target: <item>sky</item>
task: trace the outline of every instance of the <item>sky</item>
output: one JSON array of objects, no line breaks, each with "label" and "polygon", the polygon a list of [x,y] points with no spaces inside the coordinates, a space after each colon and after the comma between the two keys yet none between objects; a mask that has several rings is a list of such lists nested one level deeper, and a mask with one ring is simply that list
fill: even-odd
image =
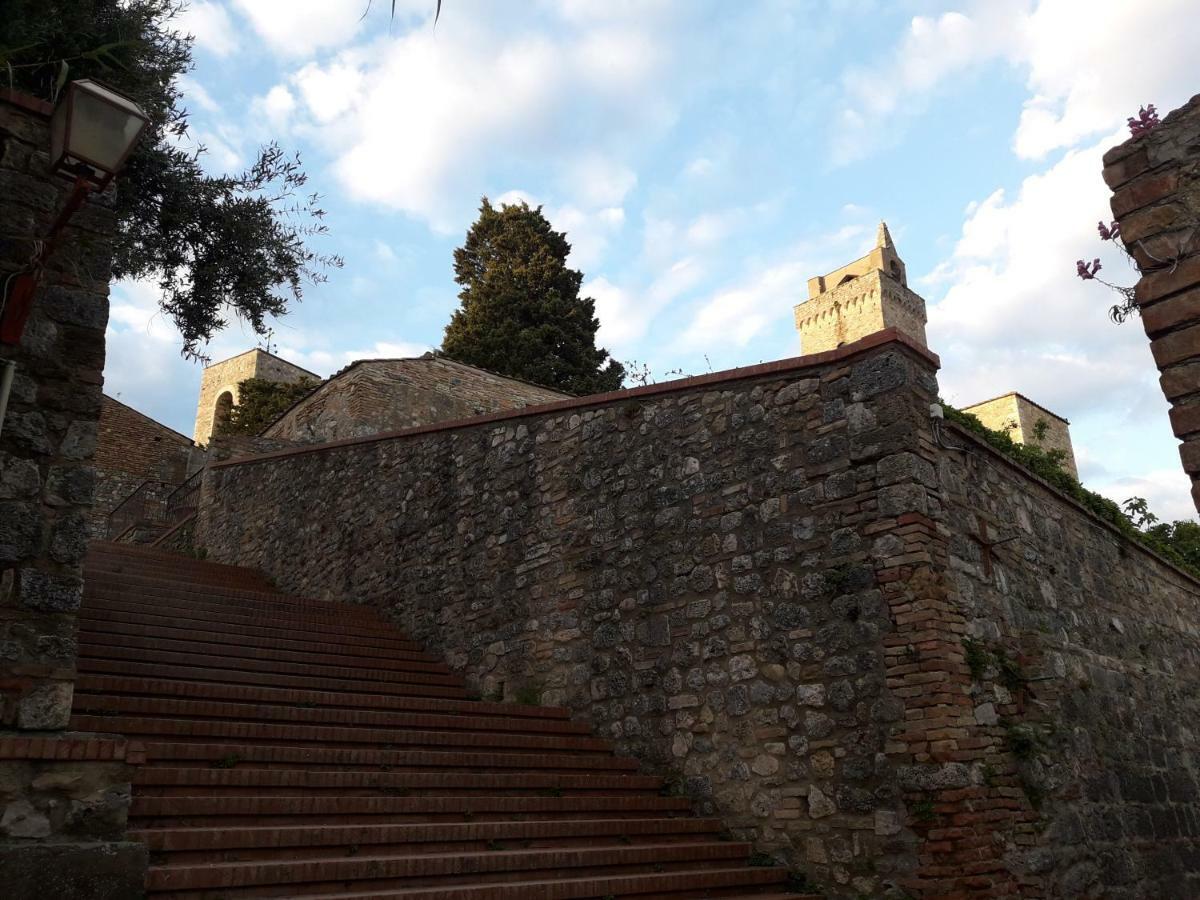
[{"label": "sky", "polygon": [[[1069,419],[1082,481],[1118,501],[1143,495],[1162,519],[1194,515],[1147,341],[1137,320],[1116,326],[1106,316],[1115,294],[1075,276],[1075,259],[1100,257],[1111,279],[1132,285],[1137,273],[1097,235],[1096,222],[1111,218],[1100,156],[1128,136],[1124,120],[1148,102],[1167,112],[1200,90],[1200,23],[1191,0],[1007,0],[948,3],[911,0],[444,0],[440,21],[433,23],[434,0],[396,0],[340,0],[192,0],[176,26],[195,37],[194,68],[182,83],[195,141],[210,172],[241,171],[271,139],[300,154],[331,228],[314,246],[346,261],[273,326],[276,353],[325,377],[356,358],[416,355],[437,346],[457,299],[451,261],[483,198],[539,204],[555,227],[566,232],[601,323],[598,341],[618,359],[648,366],[656,381],[798,355],[792,308],[807,297],[805,281],[863,255],[886,219],[914,289],[927,300],[929,346],[942,357],[941,395],[959,407],[1015,389]],[[123,282],[113,286],[105,392],[190,435],[202,368],[180,357],[181,338],[159,309],[154,284]],[[262,343],[249,329],[234,322],[205,351],[217,361]]]}]

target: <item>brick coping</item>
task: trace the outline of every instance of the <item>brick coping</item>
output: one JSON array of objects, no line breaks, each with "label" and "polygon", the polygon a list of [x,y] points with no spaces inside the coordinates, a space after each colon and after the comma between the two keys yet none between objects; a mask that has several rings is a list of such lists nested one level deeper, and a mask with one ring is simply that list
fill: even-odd
[{"label": "brick coping", "polygon": [[936,369],[940,368],[940,358],[934,353],[896,328],[889,328],[833,350],[649,385],[530,406],[460,419],[413,427],[356,438],[351,438],[235,458],[213,463],[210,469],[245,465],[298,455],[323,452],[344,447],[359,446],[402,438],[517,420],[552,413],[592,408],[630,399],[667,395],[709,386],[714,387],[761,376],[798,372],[848,361],[871,351],[892,345],[905,349]]},{"label": "brick coping", "polygon": [[984,451],[993,459],[1001,462],[1024,477],[1035,483],[1086,516],[1091,521],[1107,530],[1125,545],[1135,548],[1170,569],[1197,589],[1197,595],[1200,596],[1200,578],[1167,559],[1145,544],[1130,537],[1067,494],[1005,454],[993,447],[971,431],[951,422],[946,422],[942,424],[956,436],[970,441],[974,445],[972,449]]}]

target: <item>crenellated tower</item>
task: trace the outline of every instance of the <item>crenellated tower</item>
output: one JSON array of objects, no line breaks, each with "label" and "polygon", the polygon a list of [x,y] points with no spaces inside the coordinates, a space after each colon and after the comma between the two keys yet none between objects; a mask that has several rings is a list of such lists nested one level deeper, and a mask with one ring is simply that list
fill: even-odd
[{"label": "crenellated tower", "polygon": [[887,328],[896,328],[926,346],[926,311],[924,298],[908,288],[905,265],[898,255],[886,224],[880,222],[875,247],[865,256],[826,275],[808,279],[809,298],[794,307],[796,329],[800,332],[802,353],[809,354],[833,349]]}]

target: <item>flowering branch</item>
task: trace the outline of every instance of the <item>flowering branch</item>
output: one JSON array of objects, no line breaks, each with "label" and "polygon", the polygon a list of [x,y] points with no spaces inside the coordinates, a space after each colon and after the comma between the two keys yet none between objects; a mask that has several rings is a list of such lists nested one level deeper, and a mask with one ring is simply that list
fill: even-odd
[{"label": "flowering branch", "polygon": [[1131,135],[1136,138],[1145,134],[1161,123],[1154,104],[1150,105],[1140,108],[1138,117],[1128,117],[1127,122]]}]

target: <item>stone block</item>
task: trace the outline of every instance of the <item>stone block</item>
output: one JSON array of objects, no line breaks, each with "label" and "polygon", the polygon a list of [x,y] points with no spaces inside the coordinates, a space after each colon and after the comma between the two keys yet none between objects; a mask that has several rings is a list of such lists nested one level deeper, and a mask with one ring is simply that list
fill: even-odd
[{"label": "stone block", "polygon": [[1119,219],[1138,209],[1145,207],[1162,199],[1175,192],[1179,184],[1179,171],[1173,167],[1164,171],[1156,172],[1136,180],[1117,191],[1111,199],[1111,205],[1114,215]]},{"label": "stone block", "polygon": [[42,510],[39,504],[26,502],[0,501],[0,563],[10,563],[28,559],[36,555],[40,547],[43,522]]},{"label": "stone block", "polygon": [[1178,437],[1183,437],[1200,432],[1200,403],[1190,403],[1185,405],[1176,405],[1172,407],[1169,414],[1174,434]]},{"label": "stone block", "polygon": [[73,694],[73,682],[44,682],[32,688],[17,703],[17,727],[27,730],[60,730],[66,728],[70,719]]},{"label": "stone block", "polygon": [[1130,180],[1148,169],[1149,163],[1147,152],[1145,146],[1139,146],[1130,153],[1110,163],[1106,162],[1102,175],[1105,181],[1111,189],[1115,190]]},{"label": "stone block", "polygon": [[57,574],[31,568],[24,568],[19,571],[17,589],[20,602],[25,608],[51,613],[74,612],[79,608],[82,594],[82,579],[72,575]]},{"label": "stone block", "polygon": [[0,452],[0,500],[29,499],[36,497],[41,485],[41,476],[37,465],[33,460],[15,456],[8,453]]},{"label": "stone block", "polygon": [[[1148,336],[1157,337],[1168,331],[1191,322],[1200,323],[1200,286],[1147,305],[1140,310],[1143,327]],[[1159,363],[1160,367],[1172,363]]]},{"label": "stone block", "polygon": [[1176,401],[1193,394],[1200,393],[1200,362],[1189,362],[1175,365],[1162,371],[1160,378],[1160,385],[1166,399]]},{"label": "stone block", "polygon": [[1177,266],[1148,274],[1139,280],[1135,289],[1136,300],[1139,305],[1143,306],[1168,296],[1200,285],[1200,256],[1193,256],[1181,260]]}]

